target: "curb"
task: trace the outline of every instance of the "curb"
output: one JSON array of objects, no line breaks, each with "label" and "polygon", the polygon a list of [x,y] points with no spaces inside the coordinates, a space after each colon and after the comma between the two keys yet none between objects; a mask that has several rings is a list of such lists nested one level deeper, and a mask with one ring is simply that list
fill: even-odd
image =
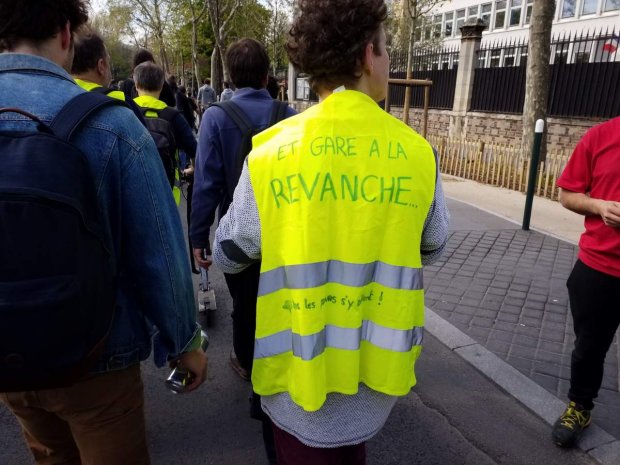
[{"label": "curb", "polygon": [[[427,331],[452,351],[456,353],[487,377],[498,385],[551,426],[565,409],[566,403],[547,391],[536,383],[437,314],[426,306],[426,318],[425,327]],[[585,431],[577,446],[597,461],[602,465],[620,465],[620,441],[593,423]],[[552,442],[549,438],[549,447],[557,447]]]}]

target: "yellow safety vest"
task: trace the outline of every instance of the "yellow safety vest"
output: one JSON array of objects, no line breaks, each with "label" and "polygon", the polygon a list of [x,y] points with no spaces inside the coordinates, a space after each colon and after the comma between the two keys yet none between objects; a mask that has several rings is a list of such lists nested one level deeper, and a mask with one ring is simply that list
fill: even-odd
[{"label": "yellow safety vest", "polygon": [[386,113],[366,94],[348,90],[332,94],[321,103],[255,136],[248,164],[261,224],[262,260],[257,306],[257,318],[252,380],[254,390],[262,396],[288,392],[295,403],[308,411],[319,410],[330,392],[356,394],[360,382],[377,391],[394,396],[404,396],[416,382],[414,364],[421,350],[424,316],[424,301],[420,247],[424,224],[434,197],[436,178],[435,156],[428,142],[403,123]]},{"label": "yellow safety vest", "polygon": [[[143,108],[157,110],[163,110],[168,106],[165,102],[150,96],[145,95],[134,98],[134,102],[139,106]],[[181,185],[179,172],[176,168],[175,173],[174,185],[172,189],[173,196],[177,205],[180,205],[181,191]],[[146,111],[143,115],[147,118],[157,118],[159,114],[155,111]],[[176,163],[178,166],[178,158]],[[178,156],[176,153],[174,157]]]},{"label": "yellow safety vest", "polygon": [[[75,82],[83,89],[89,92],[95,89],[104,87],[98,84],[88,81],[83,80],[74,77]],[[124,92],[117,90],[113,90],[105,94],[110,97],[118,100],[125,101],[125,96]]]}]

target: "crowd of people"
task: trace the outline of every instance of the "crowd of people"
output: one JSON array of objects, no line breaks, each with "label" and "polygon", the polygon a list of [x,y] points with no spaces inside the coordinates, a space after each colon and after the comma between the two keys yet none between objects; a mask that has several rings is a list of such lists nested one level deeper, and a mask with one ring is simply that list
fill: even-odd
[{"label": "crowd of people", "polygon": [[[265,448],[270,465],[365,464],[365,443],[380,431],[397,401],[416,384],[415,365],[420,354],[424,325],[423,267],[440,258],[448,239],[449,218],[435,151],[423,137],[376,105],[386,96],[389,67],[385,28],[387,9],[383,0],[301,0],[286,45],[290,61],[307,75],[321,102],[300,114],[280,100],[283,88],[269,74],[269,57],[261,42],[245,38],[232,43],[225,52],[230,79],[219,96],[207,78],[196,92],[164,72],[148,49],[134,55],[132,76],[113,82],[109,56],[102,37],[89,26],[86,0],[0,0],[0,144],[0,248],[0,400],[16,415],[36,463],[149,464],[140,363],[152,354],[155,365],[184,369],[183,390],[191,393],[206,380],[207,364],[201,328],[197,323],[192,271],[216,264],[224,273],[233,304],[232,368],[252,385],[252,416],[262,422]],[[554,428],[554,441],[570,446],[587,425],[600,382],[603,361],[619,319],[596,325],[588,321],[590,287],[600,289],[601,308],[611,306],[619,288],[617,262],[597,263],[596,237],[603,229],[609,243],[619,238],[592,219],[590,237],[569,285],[578,334],[569,406]],[[594,152],[592,136],[581,145],[560,183],[567,208],[601,219],[605,227],[617,228],[620,220],[617,203],[590,199],[592,178],[582,179]],[[187,203],[189,237],[185,238],[178,209],[182,178],[190,181]],[[213,245],[211,230],[217,212],[219,219]]]}]

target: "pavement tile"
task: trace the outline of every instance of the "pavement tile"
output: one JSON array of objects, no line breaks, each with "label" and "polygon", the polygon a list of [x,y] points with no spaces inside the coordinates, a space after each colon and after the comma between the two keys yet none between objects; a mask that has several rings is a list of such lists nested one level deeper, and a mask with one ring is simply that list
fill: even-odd
[{"label": "pavement tile", "polygon": [[510,313],[502,311],[499,311],[501,312],[497,314],[497,321],[512,323],[515,325],[519,322],[519,318],[520,318],[518,313]]},{"label": "pavement tile", "polygon": [[490,328],[493,326],[494,320],[490,318],[480,317],[481,316],[476,316],[471,320],[471,325],[476,326],[478,326],[482,328]]},{"label": "pavement tile", "polygon": [[500,341],[506,343],[508,343],[510,347],[514,338],[514,334],[510,331],[502,330],[495,327],[489,334],[488,341]]},{"label": "pavement tile", "polygon": [[[536,232],[521,231],[511,224],[509,228],[498,230],[463,230],[452,232],[443,257],[435,264],[425,268],[425,280],[427,291],[427,305],[460,329],[468,336],[500,357],[554,395],[564,399],[568,390],[570,371],[570,356],[574,339],[566,283],[576,259],[576,246]],[[597,422],[620,439],[620,393],[618,393],[620,348],[616,339],[608,356],[601,394],[597,402]],[[471,209],[475,214],[484,215],[477,210]]]}]

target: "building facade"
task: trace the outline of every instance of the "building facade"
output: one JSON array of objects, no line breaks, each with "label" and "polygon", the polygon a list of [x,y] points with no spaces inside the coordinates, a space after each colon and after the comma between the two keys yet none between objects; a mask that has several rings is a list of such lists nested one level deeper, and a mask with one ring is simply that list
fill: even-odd
[{"label": "building facade", "polygon": [[[512,39],[519,40],[528,38],[533,4],[533,0],[453,0],[443,2],[436,7],[424,23],[424,34],[428,39],[432,36],[443,38],[445,45],[450,46],[458,44],[460,40],[460,28],[467,19],[480,17],[489,25],[483,33],[483,43],[487,41],[507,41]],[[557,0],[552,32],[554,36],[573,34],[581,35],[589,32],[612,31],[620,25],[620,0]]]}]

